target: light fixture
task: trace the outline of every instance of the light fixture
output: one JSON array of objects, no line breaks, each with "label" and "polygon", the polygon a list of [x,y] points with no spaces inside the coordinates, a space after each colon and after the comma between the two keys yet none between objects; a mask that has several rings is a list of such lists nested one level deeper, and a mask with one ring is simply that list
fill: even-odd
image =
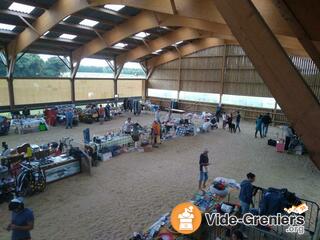
[{"label": "light fixture", "polygon": [[103,6],[105,7],[103,8],[106,8],[114,11],[118,11],[125,7],[124,5],[111,4],[107,4]]},{"label": "light fixture", "polygon": [[9,7],[8,9],[10,10],[24,13],[29,14],[36,8],[34,7],[29,5],[13,2]]},{"label": "light fixture", "polygon": [[127,46],[127,44],[125,43],[120,43],[122,42],[118,43],[112,46],[116,47],[123,48]]},{"label": "light fixture", "polygon": [[69,34],[63,34],[58,37],[60,38],[72,40],[77,37],[77,35]]},{"label": "light fixture", "polygon": [[144,38],[150,35],[149,33],[145,32],[140,32],[134,35],[135,36],[140,38]]},{"label": "light fixture", "polygon": [[161,50],[163,49],[158,49],[160,50],[157,50],[151,53],[154,54],[158,54],[163,51]]},{"label": "light fixture", "polygon": [[14,25],[2,23],[0,23],[0,29],[12,31],[16,26]]},{"label": "light fixture", "polygon": [[100,22],[96,21],[87,19],[85,19],[83,20],[78,24],[90,27],[92,27],[98,24]]},{"label": "light fixture", "polygon": [[62,21],[65,21],[69,18],[71,17],[69,16],[65,17]]}]

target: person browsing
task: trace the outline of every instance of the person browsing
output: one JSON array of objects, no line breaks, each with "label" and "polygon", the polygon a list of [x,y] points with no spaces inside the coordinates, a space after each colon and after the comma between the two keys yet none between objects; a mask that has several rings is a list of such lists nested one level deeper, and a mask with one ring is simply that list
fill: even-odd
[{"label": "person browsing", "polygon": [[199,166],[200,170],[199,185],[199,190],[201,190],[206,187],[206,183],[208,179],[208,168],[209,162],[208,153],[208,149],[204,149],[203,153],[200,155]]}]

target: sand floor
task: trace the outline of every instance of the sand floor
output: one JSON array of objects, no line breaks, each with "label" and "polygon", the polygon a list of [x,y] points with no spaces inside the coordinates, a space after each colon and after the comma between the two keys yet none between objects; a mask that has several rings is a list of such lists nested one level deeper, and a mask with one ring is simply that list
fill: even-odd
[{"label": "sand floor", "polygon": [[[198,166],[199,155],[206,146],[209,150],[209,157],[212,164],[209,169],[210,180],[218,176],[229,177],[241,181],[247,172],[252,171],[257,175],[256,185],[264,187],[285,187],[303,197],[320,203],[320,173],[306,156],[300,156],[277,153],[273,147],[267,146],[267,140],[253,138],[254,124],[249,122],[242,122],[242,133],[233,134],[221,129],[216,130],[210,133],[176,139],[163,143],[160,148],[148,153],[127,153],[102,163],[98,167],[93,169],[93,177],[81,174],[49,185],[45,192],[26,199],[26,205],[34,210],[36,219],[35,228],[32,233],[35,240],[124,240],[129,238],[133,232],[143,230],[178,203],[188,200],[197,190]],[[97,123],[90,125],[82,124],[71,130],[66,130],[62,127],[56,127],[47,132],[19,135],[11,134],[0,139],[8,142],[11,147],[27,141],[39,143],[57,140],[66,135],[70,136],[78,141],[82,141],[82,130],[89,126],[92,134],[103,134],[107,129],[118,128],[124,123],[126,117],[121,117],[101,126]],[[9,235],[3,228],[9,222],[9,213],[7,209],[7,204],[1,204],[0,209],[0,240],[9,240]],[[154,116],[150,114],[132,118],[145,125],[151,122]],[[274,137],[281,131],[277,128],[271,128],[270,135]]]}]

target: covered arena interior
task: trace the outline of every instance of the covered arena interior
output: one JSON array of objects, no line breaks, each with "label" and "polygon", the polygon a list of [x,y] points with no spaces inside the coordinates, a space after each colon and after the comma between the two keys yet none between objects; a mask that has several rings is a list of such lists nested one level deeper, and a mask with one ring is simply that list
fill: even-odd
[{"label": "covered arena interior", "polygon": [[[129,239],[133,232],[145,229],[161,215],[179,203],[189,199],[197,189],[198,159],[204,148],[209,148],[210,168],[209,180],[222,175],[241,182],[250,170],[257,175],[257,186],[287,188],[300,196],[320,204],[320,71],[320,0],[301,1],[295,0],[61,0],[0,0],[0,115],[21,110],[26,107],[37,112],[47,106],[72,103],[81,106],[91,103],[105,104],[110,101],[134,97],[160,105],[163,109],[168,108],[172,99],[177,100],[179,108],[189,112],[214,112],[220,103],[225,112],[240,112],[243,120],[241,133],[233,135],[220,128],[207,134],[165,142],[158,148],[149,153],[133,153],[121,155],[94,168],[91,177],[81,174],[53,184],[43,193],[26,199],[26,204],[35,211],[36,223],[33,233],[34,239],[99,239],[118,240]],[[303,156],[278,153],[267,145],[267,139],[254,139],[255,118],[266,112],[271,113],[273,125],[270,130],[269,138],[282,136],[280,126],[285,124],[292,126],[309,152]],[[67,135],[82,142],[82,130],[88,126],[82,123],[68,132],[62,127],[52,127],[49,132],[0,136],[1,142],[6,141],[12,147],[28,141],[37,144],[57,140]],[[125,113],[122,117],[100,125],[96,123],[89,126],[92,134],[103,135],[107,129],[119,128],[131,113]],[[40,71],[35,65],[29,64],[33,56],[47,55],[43,63],[52,57],[58,60],[41,68],[49,69],[59,62],[65,72]],[[104,64],[105,74],[84,74],[86,61]],[[133,120],[143,124],[151,124],[154,119],[153,113],[132,116]],[[6,204],[1,204],[0,209],[0,226],[7,224],[9,217]],[[0,228],[0,240],[9,239],[9,233]],[[12,4],[25,4],[20,8],[13,8]],[[135,66],[133,75],[130,66]]]}]

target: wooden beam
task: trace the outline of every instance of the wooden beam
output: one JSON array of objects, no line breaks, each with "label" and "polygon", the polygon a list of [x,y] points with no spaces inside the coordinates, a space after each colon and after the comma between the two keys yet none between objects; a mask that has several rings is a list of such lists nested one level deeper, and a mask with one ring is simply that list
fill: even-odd
[{"label": "wooden beam", "polygon": [[151,67],[152,68],[148,69],[147,79],[148,81],[151,77],[153,73],[155,68]]},{"label": "wooden beam", "polygon": [[[177,13],[176,15],[187,17],[194,19],[204,20],[209,21],[213,23],[220,23],[224,25],[227,24],[219,12],[215,3],[213,0],[203,0],[199,1],[191,0],[174,0],[175,4]],[[284,19],[275,11],[275,7],[270,0],[252,0],[252,1],[270,27],[272,31],[276,34],[288,36],[295,37],[294,33],[290,29]],[[172,9],[171,0],[102,0],[87,0],[91,6],[100,6],[106,4],[122,4],[124,5],[166,14],[174,14]],[[312,40],[316,41],[320,41],[320,37]]]},{"label": "wooden beam", "polygon": [[[188,27],[209,32],[218,38],[224,39],[235,40],[227,26],[219,23],[213,23],[205,20],[193,19],[176,15],[171,15],[146,11],[142,11],[137,15],[131,18],[125,22],[117,26],[111,30],[106,32],[102,35],[103,41],[99,37],[89,42],[77,49],[73,51],[73,55],[74,61],[78,61],[83,58],[91,56],[105,48],[105,44],[112,45],[138,32],[157,27],[162,26],[177,26]],[[292,41],[284,38],[283,43],[285,47],[302,48],[300,44],[296,42],[292,38],[288,38]]]},{"label": "wooden beam", "polygon": [[195,52],[209,48],[217,46],[220,46],[228,43],[232,43],[232,42],[215,38],[205,38],[197,40],[196,40],[179,48],[180,54],[175,50],[176,51],[169,51],[156,57],[152,58],[147,61],[148,63],[148,67],[149,69],[154,68],[165,63],[178,59],[181,56],[186,56]]},{"label": "wooden beam", "polygon": [[[23,21],[21,18],[22,17],[25,19],[27,19],[35,21],[37,18],[32,15],[24,13],[18,12],[13,11],[5,9],[0,9],[0,14],[4,14],[5,15],[18,17]],[[68,27],[76,28],[81,30],[92,31],[105,32],[102,30],[97,28],[86,26],[85,26],[78,24],[69,23],[62,21],[61,21],[58,23],[57,24]],[[83,16],[78,14],[75,14],[75,17],[77,17],[81,19],[85,19],[86,17]],[[16,26],[25,27],[20,24],[15,24]],[[4,23],[6,23],[6,20],[4,20]],[[10,24],[13,22],[7,22]],[[109,23],[108,25],[110,25]]]},{"label": "wooden beam", "polygon": [[109,59],[105,59],[105,60],[110,68],[111,68],[112,71],[115,72],[115,67],[113,63],[112,65],[112,63]]},{"label": "wooden beam", "polygon": [[114,95],[118,95],[118,79],[121,73],[122,69],[124,65],[118,65],[116,58],[114,58],[114,70],[115,68],[114,75]]},{"label": "wooden beam", "polygon": [[175,4],[175,0],[170,0],[170,4],[171,4],[172,11],[174,15],[177,14],[177,9]]},{"label": "wooden beam", "polygon": [[37,31],[38,30],[34,28],[23,16],[19,15],[19,18],[31,29],[37,34],[40,36],[42,35]]},{"label": "wooden beam", "polygon": [[36,19],[32,26],[40,34],[37,34],[31,28],[27,28],[21,33],[11,42],[8,44],[9,54],[11,57],[22,51],[30,45],[39,38],[39,35],[42,35],[67,16],[80,10],[85,8],[89,5],[86,0],[67,0],[69,1],[62,0],[58,0],[52,7],[43,13],[40,17]]},{"label": "wooden beam", "polygon": [[181,88],[181,74],[182,70],[181,66],[182,62],[182,57],[180,52],[178,52],[179,56],[177,74],[177,93],[178,91],[177,101],[179,101],[179,97]]},{"label": "wooden beam", "polygon": [[[57,2],[49,9],[42,14],[32,25],[41,35],[43,34],[61,21],[64,17],[71,15],[78,16],[83,18],[85,16],[79,16],[77,12],[90,6],[93,7],[100,6],[104,4],[123,4],[129,6],[160,12],[166,15],[173,14],[172,6],[170,0],[165,0],[161,1],[155,0],[67,0],[57,0]],[[179,19],[172,19],[168,23],[156,14],[159,20],[157,26],[186,26],[208,31],[210,29],[217,34],[220,34],[221,36],[230,35],[230,30],[217,10],[213,0],[207,0],[197,1],[191,0],[174,0],[177,12],[175,17],[179,16]],[[282,36],[295,37],[291,30],[287,26],[281,16],[274,14],[273,5],[269,3],[269,0],[252,0],[262,14],[278,37]],[[22,51],[38,39],[38,34],[36,34],[29,28],[27,28],[10,43],[10,55],[14,55],[17,53]],[[317,47],[320,48],[320,38],[318,39],[312,39]],[[107,24],[113,25],[116,23],[110,22],[103,22]],[[99,52],[102,49],[97,48]]]},{"label": "wooden beam", "polygon": [[148,68],[148,72],[147,77],[145,83],[145,94],[146,98],[148,97],[148,93],[149,81],[155,69],[156,68],[151,67],[153,68]]},{"label": "wooden beam", "polygon": [[5,56],[7,65],[6,64],[7,69],[7,73],[6,80],[7,78],[8,87],[9,99],[10,109],[13,109],[15,105],[14,89],[13,82],[14,78],[13,77],[16,61],[16,55],[14,56],[9,56],[8,49],[6,48]]},{"label": "wooden beam", "polygon": [[291,61],[258,11],[250,0],[232,1],[234,0],[215,0],[215,4],[223,17],[229,26],[232,32],[239,42],[273,95],[297,132],[302,138],[310,154],[311,158],[317,167],[320,168],[320,126],[318,122],[320,118],[320,108],[318,99],[316,98],[298,71],[293,65]]},{"label": "wooden beam", "polygon": [[80,62],[77,63],[73,62],[71,57],[70,55],[70,60],[71,74],[70,78],[71,90],[71,101],[74,103],[76,101],[75,84],[75,78],[77,73],[80,66]]},{"label": "wooden beam", "polygon": [[227,45],[224,45],[222,61],[221,70],[221,82],[220,80],[221,86],[220,91],[219,104],[223,103],[222,102],[222,96],[224,92],[224,84],[226,68],[226,61],[227,49]]},{"label": "wooden beam", "polygon": [[298,39],[310,57],[319,69],[320,69],[320,50],[316,48],[310,37],[302,25],[291,10],[290,8],[284,0],[273,0],[274,5],[277,7],[283,17],[287,22],[288,23],[292,30],[296,35]]},{"label": "wooden beam", "polygon": [[149,41],[146,46],[141,45],[118,56],[116,60],[120,63],[123,63],[137,60],[138,59],[150,54],[155,51],[169,46],[179,41],[189,40],[214,36],[214,34],[209,32],[183,27],[178,29],[153,40]]}]

